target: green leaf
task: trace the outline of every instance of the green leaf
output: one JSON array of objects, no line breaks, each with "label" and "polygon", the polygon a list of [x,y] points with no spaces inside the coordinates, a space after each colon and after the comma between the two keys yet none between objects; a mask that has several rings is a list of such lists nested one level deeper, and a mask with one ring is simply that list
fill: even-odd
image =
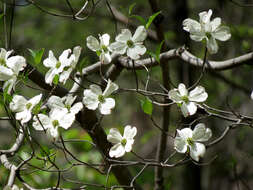
[{"label": "green leaf", "polygon": [[138,15],[131,15],[130,18],[134,18],[138,20],[139,20],[142,25],[145,25],[146,22],[144,18]]},{"label": "green leaf", "polygon": [[155,57],[156,55],[156,60],[160,65],[160,57],[161,49],[164,43],[164,39],[159,45],[156,50]]},{"label": "green leaf", "polygon": [[162,12],[160,11],[156,13],[155,13],[149,17],[149,18],[145,26],[146,29],[148,29],[151,24],[156,17]]},{"label": "green leaf", "polygon": [[132,13],[133,8],[135,7],[136,3],[134,3],[130,5],[129,8],[128,14],[131,15]]},{"label": "green leaf", "polygon": [[35,51],[34,51],[30,49],[28,49],[31,54],[32,58],[33,57],[35,64],[39,64],[41,61],[42,57],[44,53],[44,49],[45,50],[43,47],[42,49]]},{"label": "green leaf", "polygon": [[145,100],[139,100],[141,101],[141,105],[142,109],[144,112],[145,113],[149,115],[152,115],[153,107],[153,105],[150,99],[149,98],[145,98]]},{"label": "green leaf", "polygon": [[40,153],[42,157],[46,157],[50,155],[50,149],[46,146],[42,146],[41,150],[40,148]]},{"label": "green leaf", "polygon": [[1,20],[4,15],[4,13],[2,13],[0,14],[0,18]]},{"label": "green leaf", "polygon": [[58,74],[54,76],[53,81],[54,84],[57,85],[59,81],[59,75]]}]

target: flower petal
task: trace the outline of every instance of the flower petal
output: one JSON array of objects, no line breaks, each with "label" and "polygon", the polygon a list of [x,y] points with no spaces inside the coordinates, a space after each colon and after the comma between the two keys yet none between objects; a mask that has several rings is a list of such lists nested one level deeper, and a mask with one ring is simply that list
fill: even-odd
[{"label": "flower petal", "polygon": [[184,139],[180,137],[176,137],[174,141],[174,147],[177,152],[181,153],[185,153],[187,150],[187,145],[185,139]]},{"label": "flower petal", "polygon": [[120,42],[115,42],[111,44],[110,43],[109,50],[111,51],[122,55],[123,54],[126,52],[127,48],[127,47],[126,43]]},{"label": "flower petal", "polygon": [[12,69],[15,74],[17,74],[21,71],[26,67],[26,61],[24,57],[20,56],[13,56],[9,58],[6,63],[7,66]]},{"label": "flower petal", "polygon": [[192,138],[192,133],[193,133],[191,129],[189,128],[184,128],[180,130],[177,130],[177,133],[178,137],[183,138],[181,139],[187,140],[188,138]]},{"label": "flower petal", "polygon": [[68,114],[61,114],[61,118],[59,118],[59,123],[60,127],[65,128],[63,129],[67,129],[70,128],[73,123],[75,119],[75,115],[71,113],[66,113]]},{"label": "flower petal", "polygon": [[98,96],[98,95],[93,92],[92,91],[88,89],[89,90],[84,90],[83,104],[89,109],[93,110],[97,109],[98,105],[99,105]]},{"label": "flower petal", "polygon": [[114,84],[109,78],[106,88],[103,93],[103,96],[107,97],[113,93],[114,91],[118,90],[119,87],[118,86],[115,82]]},{"label": "flower petal", "polygon": [[49,53],[49,57],[47,58],[43,61],[43,65],[46,67],[51,67],[51,68],[56,66],[57,60],[54,55],[54,54],[50,49]]},{"label": "flower petal", "polygon": [[126,152],[130,152],[132,149],[133,143],[134,145],[134,140],[132,139],[128,139],[126,144],[125,147],[124,147]]},{"label": "flower petal", "polygon": [[42,94],[38,94],[40,95],[37,95],[30,99],[27,103],[31,103],[32,105],[30,108],[30,110],[36,105],[39,103],[42,97]]},{"label": "flower petal", "polygon": [[188,18],[189,19],[185,19],[183,22],[183,29],[188,32],[191,32],[192,28],[194,30],[196,30],[200,31],[201,30],[201,26],[200,23],[192,19]]},{"label": "flower petal", "polygon": [[214,37],[209,38],[211,39],[207,39],[207,47],[208,51],[210,54],[214,54],[218,52],[218,46],[216,41]]},{"label": "flower petal", "polygon": [[125,126],[124,131],[123,138],[126,138],[128,140],[129,139],[133,139],[137,132],[137,128],[135,127],[131,127],[130,125],[126,125],[128,126]]},{"label": "flower petal", "polygon": [[82,103],[80,102],[79,102],[75,104],[71,107],[70,112],[73,114],[77,114],[83,107]]},{"label": "flower petal", "polygon": [[102,95],[102,91],[100,87],[100,86],[93,84],[94,85],[90,85],[90,90],[97,95]]},{"label": "flower petal", "polygon": [[111,128],[108,135],[107,136],[107,140],[112,143],[114,144],[121,143],[122,137],[119,131],[117,131],[119,130],[115,128]]},{"label": "flower petal", "polygon": [[38,114],[38,115],[33,117],[34,120],[32,126],[33,124],[34,129],[41,131],[51,127],[50,122],[51,121],[49,117],[47,115],[43,114]]},{"label": "flower petal", "polygon": [[189,96],[189,100],[191,101],[198,102],[202,102],[206,101],[206,100],[208,96],[209,95],[205,92],[205,88],[201,86],[198,86],[195,88],[191,91],[190,90]]},{"label": "flower petal", "polygon": [[25,108],[25,104],[26,106],[27,100],[22,96],[18,95],[14,95],[14,96],[9,106],[10,106],[10,109],[14,112],[20,112],[24,110]]},{"label": "flower petal", "polygon": [[46,105],[51,109],[55,108],[60,109],[64,109],[65,107],[65,105],[63,103],[61,98],[57,96],[53,96],[55,95],[51,96],[48,100]]},{"label": "flower petal", "polygon": [[225,26],[222,26],[218,28],[212,33],[212,36],[216,39],[217,39],[221,41],[228,41],[226,40],[230,39],[231,35],[229,27]]},{"label": "flower petal", "polygon": [[17,120],[21,120],[21,121],[22,126],[25,122],[26,123],[31,119],[32,115],[30,111],[25,109],[24,111],[16,113],[15,117],[16,117]]},{"label": "flower petal", "polygon": [[212,10],[210,8],[208,12],[204,11],[200,13],[199,14],[200,19],[200,23],[204,23],[205,24],[210,22],[210,19],[212,14]]},{"label": "flower petal", "polygon": [[109,115],[111,113],[111,109],[115,107],[115,100],[112,98],[105,98],[105,102],[99,104],[99,109],[101,114],[105,115]]},{"label": "flower petal", "polygon": [[145,54],[146,50],[146,47],[143,45],[139,44],[135,44],[133,48],[128,48],[127,51],[127,55],[132,59],[136,60],[140,58],[140,54],[141,55]]},{"label": "flower petal", "polygon": [[122,29],[120,34],[118,35],[117,36],[115,39],[117,42],[126,42],[132,38],[132,35],[129,29]]},{"label": "flower petal", "polygon": [[118,158],[123,156],[125,153],[125,148],[119,143],[117,144],[116,144],[112,147],[111,148],[109,152],[109,156],[112,157]]},{"label": "flower petal", "polygon": [[133,42],[142,42],[146,39],[147,35],[147,32],[144,26],[140,26],[136,29],[135,33],[132,38]]},{"label": "flower petal", "polygon": [[182,101],[180,93],[179,94],[178,89],[174,89],[170,90],[168,94],[169,98],[170,99],[175,102],[177,103],[181,103]]},{"label": "flower petal", "polygon": [[193,102],[190,102],[186,104],[186,105],[189,115],[194,115],[196,113],[197,109],[197,105]]},{"label": "flower petal", "polygon": [[212,132],[208,127],[207,129],[203,123],[199,123],[201,124],[196,125],[193,131],[193,139],[194,141],[203,142],[207,141],[211,138],[212,134]]},{"label": "flower petal", "polygon": [[5,81],[10,79],[11,77],[12,79],[13,74],[14,74],[12,70],[4,66],[0,65],[0,81]]},{"label": "flower petal", "polygon": [[221,24],[221,18],[217,17],[210,22],[210,23],[212,30],[212,32],[216,30]]},{"label": "flower petal", "polygon": [[178,90],[181,96],[188,96],[188,91],[183,83],[180,83],[178,87]]},{"label": "flower petal", "polygon": [[106,33],[107,34],[103,34],[100,38],[101,45],[103,45],[108,46],[110,42],[110,35]]},{"label": "flower petal", "polygon": [[92,36],[88,36],[86,40],[87,42],[87,47],[93,51],[96,51],[100,49],[100,45],[98,40],[96,38]]},{"label": "flower petal", "polygon": [[205,146],[201,143],[196,143],[198,142],[194,143],[191,147],[190,145],[190,155],[192,159],[198,162],[199,161],[199,157],[203,157],[206,151],[206,150]]}]

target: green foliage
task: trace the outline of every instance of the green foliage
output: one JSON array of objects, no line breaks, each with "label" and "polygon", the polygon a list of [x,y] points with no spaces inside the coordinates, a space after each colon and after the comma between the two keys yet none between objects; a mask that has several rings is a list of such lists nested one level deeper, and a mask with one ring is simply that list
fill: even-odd
[{"label": "green foliage", "polygon": [[146,29],[148,29],[151,24],[154,20],[161,12],[160,10],[159,12],[155,13],[149,17],[149,18],[145,26]]},{"label": "green foliage", "polygon": [[158,46],[155,51],[156,52],[148,51],[146,52],[152,57],[160,64],[160,57],[161,49],[164,43],[164,41],[162,41]]},{"label": "green foliage", "polygon": [[46,49],[43,48],[39,50],[34,50],[28,49],[31,54],[31,55],[33,58],[35,64],[39,64],[41,61],[42,57],[44,53],[44,50]]},{"label": "green foliage", "polygon": [[143,112],[149,115],[152,115],[153,107],[152,101],[150,99],[146,97],[144,100],[140,100],[142,111],[143,109]]}]

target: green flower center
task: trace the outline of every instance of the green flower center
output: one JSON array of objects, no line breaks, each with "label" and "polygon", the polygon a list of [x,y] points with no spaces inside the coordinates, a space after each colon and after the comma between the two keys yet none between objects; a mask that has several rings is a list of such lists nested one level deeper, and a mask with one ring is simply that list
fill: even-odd
[{"label": "green flower center", "polygon": [[194,142],[192,138],[188,138],[187,141],[187,142],[191,147],[194,143]]},{"label": "green flower center", "polygon": [[128,40],[127,42],[127,46],[130,48],[132,48],[134,46],[134,42],[132,40]]},{"label": "green flower center", "polygon": [[29,110],[31,108],[32,104],[33,103],[27,103],[26,106],[27,110]]},{"label": "green flower center", "polygon": [[105,101],[105,99],[103,95],[100,95],[99,94],[98,99],[100,103],[104,103]]},{"label": "green flower center", "polygon": [[210,32],[206,32],[206,35],[209,40],[211,37],[211,33]]},{"label": "green flower center", "polygon": [[188,96],[183,96],[182,95],[181,100],[187,103],[189,102],[189,100]]},{"label": "green flower center", "polygon": [[124,147],[126,145],[127,141],[125,138],[121,140],[121,143]]},{"label": "green flower center", "polygon": [[56,68],[58,69],[59,67],[60,69],[61,63],[59,60],[56,64]]},{"label": "green flower center", "polygon": [[71,105],[67,105],[69,104],[65,105],[65,107],[66,107],[69,112],[71,108]]},{"label": "green flower center", "polygon": [[108,48],[104,45],[102,45],[101,49],[102,47],[102,49],[105,53],[108,52]]},{"label": "green flower center", "polygon": [[55,127],[59,126],[59,124],[58,120],[54,120],[52,123],[53,126]]},{"label": "green flower center", "polygon": [[0,65],[6,66],[6,62],[5,59],[0,58]]}]

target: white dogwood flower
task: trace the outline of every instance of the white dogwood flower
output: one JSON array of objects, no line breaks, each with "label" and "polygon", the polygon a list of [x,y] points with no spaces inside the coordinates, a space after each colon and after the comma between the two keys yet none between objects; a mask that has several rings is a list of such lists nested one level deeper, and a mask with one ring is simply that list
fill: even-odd
[{"label": "white dogwood flower", "polygon": [[144,26],[139,26],[136,30],[133,36],[132,35],[130,30],[128,29],[123,29],[120,34],[115,38],[116,42],[115,42],[110,45],[110,49],[114,52],[119,54],[123,54],[127,53],[127,56],[134,60],[139,59],[141,54],[142,55],[145,54],[146,50],[146,48],[143,44],[143,42],[146,38],[147,36],[147,32]]},{"label": "white dogwood flower", "polygon": [[199,123],[201,124],[196,125],[193,131],[189,128],[185,128],[180,130],[177,130],[177,135],[174,142],[174,147],[177,152],[182,153],[186,153],[187,151],[189,152],[192,159],[196,161],[199,161],[199,157],[203,157],[206,151],[205,145],[200,142],[204,142],[207,141],[211,138],[212,134],[212,132],[208,127],[207,129],[203,123]]},{"label": "white dogwood flower", "polygon": [[119,158],[117,157],[121,157],[126,153],[124,152],[129,152],[133,149],[132,148],[134,141],[134,139],[133,139],[137,132],[137,131],[136,127],[132,127],[129,125],[128,125],[124,128],[124,132],[123,137],[120,133],[117,128],[112,128],[107,136],[107,140],[113,144],[109,152],[109,156],[112,157]]},{"label": "white dogwood flower", "polygon": [[[64,70],[65,67],[69,67],[74,60],[74,56],[69,56],[71,52],[70,48],[66,50],[64,50],[62,54],[59,56],[59,60],[56,59],[52,51],[50,49],[48,58],[46,58],[43,62],[44,66],[50,68],[46,74],[45,77],[45,82],[51,85],[52,85],[53,80],[54,81],[58,82],[60,79],[60,75]],[[66,81],[63,79],[61,79],[61,81]]]},{"label": "white dogwood flower", "polygon": [[41,131],[43,130],[47,130],[47,133],[54,138],[57,138],[59,134],[58,133],[58,128],[61,127],[65,129],[66,129],[70,128],[73,123],[75,119],[75,115],[71,113],[67,113],[69,112],[65,109],[60,110],[58,109],[53,109],[49,112],[49,116],[48,116],[44,114],[39,114],[35,117],[34,118],[33,127],[37,130]]},{"label": "white dogwood flower", "polygon": [[60,75],[59,82],[63,83],[64,84],[65,84],[71,73],[75,68],[78,62],[81,52],[82,48],[80,46],[76,46],[75,48],[74,46],[73,53],[70,57],[71,62],[69,66],[65,67],[61,74]]},{"label": "white dogwood flower", "polygon": [[14,85],[17,79],[19,72],[23,70],[24,69],[26,65],[26,61],[24,57],[20,56],[10,56],[13,51],[6,51],[5,49],[1,48],[0,55],[0,81],[5,81],[3,87],[3,89],[7,89],[7,91],[9,94]]},{"label": "white dogwood flower", "polygon": [[29,100],[27,100],[22,96],[18,95],[14,95],[14,96],[9,106],[10,106],[10,109],[14,112],[16,112],[16,114],[15,116],[17,120],[20,120],[22,125],[25,123],[27,123],[32,117],[32,113],[33,109],[40,101],[42,97],[42,94],[41,94],[34,97]]},{"label": "white dogwood flower", "polygon": [[209,95],[205,92],[205,88],[201,86],[198,86],[191,91],[189,93],[188,91],[183,83],[180,83],[178,87],[178,89],[174,89],[170,90],[168,95],[171,100],[179,105],[184,116],[185,117],[189,116],[190,115],[194,115],[196,112],[198,103],[205,102],[208,96]]},{"label": "white dogwood flower", "polygon": [[188,32],[190,33],[190,38],[195,41],[202,41],[204,38],[206,41],[206,45],[209,52],[209,53],[213,54],[217,53],[218,49],[218,45],[217,44],[216,39],[222,41],[227,41],[231,36],[229,27],[225,26],[221,26],[221,18],[218,17],[213,19],[212,21],[210,20],[212,13],[212,12],[211,8],[208,12],[204,11],[204,12],[199,13],[200,21],[198,22],[192,19],[188,18],[183,21],[183,29]]},{"label": "white dogwood flower", "polygon": [[83,108],[83,106],[82,102],[79,102],[75,103],[72,107],[72,105],[77,97],[77,96],[68,95],[61,98],[57,96],[52,96],[48,99],[47,106],[51,109],[57,109],[62,110],[66,109],[67,112],[75,115],[76,114]]},{"label": "white dogwood flower", "polygon": [[110,36],[107,34],[103,34],[101,37],[99,34],[99,38],[100,42],[94,37],[92,36],[88,36],[87,39],[87,47],[93,51],[96,52],[99,57],[101,62],[110,63],[112,58],[109,50],[110,40]]},{"label": "white dogwood flower", "polygon": [[89,109],[94,110],[96,110],[98,107],[102,115],[107,115],[111,113],[111,108],[112,110],[115,106],[115,100],[112,98],[107,97],[109,96],[115,91],[118,89],[118,85],[114,83],[110,80],[109,79],[105,90],[102,92],[101,88],[97,85],[90,85],[90,89],[88,89],[84,90],[83,104]]}]

